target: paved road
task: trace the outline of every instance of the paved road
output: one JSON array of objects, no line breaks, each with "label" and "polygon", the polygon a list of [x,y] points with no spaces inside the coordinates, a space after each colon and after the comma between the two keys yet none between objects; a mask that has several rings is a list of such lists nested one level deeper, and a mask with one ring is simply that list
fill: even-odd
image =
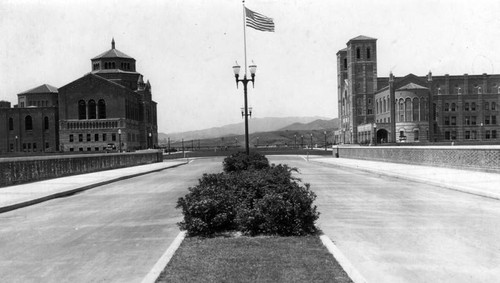
[{"label": "paved road", "polygon": [[174,208],[177,199],[185,194],[188,186],[196,184],[203,172],[221,172],[221,159],[211,160],[198,159],[187,165],[114,183],[71,196],[0,214],[0,282],[140,282],[161,256],[179,232],[175,222],[181,221],[181,213]]},{"label": "paved road", "polygon": [[285,163],[300,168],[300,178],[309,183],[318,196],[317,203],[321,213],[319,221],[320,227],[335,243],[362,275],[370,282],[499,282],[500,272],[500,201],[431,186],[349,169],[341,169],[312,161],[308,162],[299,157],[275,157],[270,158],[273,163]]}]

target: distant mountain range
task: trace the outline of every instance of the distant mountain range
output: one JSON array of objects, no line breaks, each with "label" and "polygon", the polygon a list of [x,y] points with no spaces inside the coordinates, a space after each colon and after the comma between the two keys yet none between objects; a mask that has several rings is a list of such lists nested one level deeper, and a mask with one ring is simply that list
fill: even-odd
[{"label": "distant mountain range", "polygon": [[[249,133],[280,131],[297,131],[318,130],[337,129],[339,126],[338,118],[332,119],[321,117],[286,117],[282,118],[270,117],[268,118],[251,118],[249,121]],[[200,130],[174,133],[169,134],[159,133],[158,139],[160,143],[170,137],[171,141],[174,142],[182,139],[186,140],[205,139],[209,139],[236,135],[240,135],[244,133],[244,122],[240,123]]]}]

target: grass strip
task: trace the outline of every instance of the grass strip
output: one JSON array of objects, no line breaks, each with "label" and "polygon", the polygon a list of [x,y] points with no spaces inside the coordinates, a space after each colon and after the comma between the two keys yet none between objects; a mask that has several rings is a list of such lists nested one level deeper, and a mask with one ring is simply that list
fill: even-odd
[{"label": "grass strip", "polygon": [[352,282],[348,276],[334,258],[327,250],[317,236],[310,236],[306,237],[223,237],[209,238],[193,237],[185,239],[156,282],[343,282]]}]

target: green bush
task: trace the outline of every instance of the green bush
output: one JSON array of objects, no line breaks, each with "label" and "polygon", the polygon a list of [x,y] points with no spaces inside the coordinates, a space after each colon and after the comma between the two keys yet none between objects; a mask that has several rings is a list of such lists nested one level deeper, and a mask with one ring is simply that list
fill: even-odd
[{"label": "green bush", "polygon": [[313,204],[316,195],[309,189],[309,185],[301,186],[298,179],[292,177],[292,172],[296,169],[283,165],[274,165],[260,170],[253,169],[228,173],[212,174],[204,174],[197,186],[189,188],[189,193],[184,197],[178,200],[177,207],[183,210],[184,220],[178,224],[182,230],[187,230],[189,235],[201,235],[206,236],[226,231],[237,230],[249,235],[265,234],[286,236],[311,234],[317,231],[314,224],[320,215]]},{"label": "green bush", "polygon": [[225,173],[233,172],[237,172],[245,170],[254,169],[258,170],[262,169],[269,168],[269,161],[265,156],[260,154],[256,152],[252,152],[248,155],[243,152],[237,152],[225,158],[223,162],[223,168]]}]

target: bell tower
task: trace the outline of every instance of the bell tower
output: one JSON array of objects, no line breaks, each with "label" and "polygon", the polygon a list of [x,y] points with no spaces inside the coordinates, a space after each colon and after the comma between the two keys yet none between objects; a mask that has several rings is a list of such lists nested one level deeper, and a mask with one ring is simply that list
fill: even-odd
[{"label": "bell tower", "polygon": [[348,130],[350,134],[350,139],[352,143],[358,143],[357,138],[357,126],[361,124],[371,123],[375,122],[375,108],[374,95],[377,90],[377,54],[376,43],[377,39],[364,36],[359,36],[352,39],[347,42],[347,78],[349,85],[347,89],[347,95],[350,101],[350,126]]}]

